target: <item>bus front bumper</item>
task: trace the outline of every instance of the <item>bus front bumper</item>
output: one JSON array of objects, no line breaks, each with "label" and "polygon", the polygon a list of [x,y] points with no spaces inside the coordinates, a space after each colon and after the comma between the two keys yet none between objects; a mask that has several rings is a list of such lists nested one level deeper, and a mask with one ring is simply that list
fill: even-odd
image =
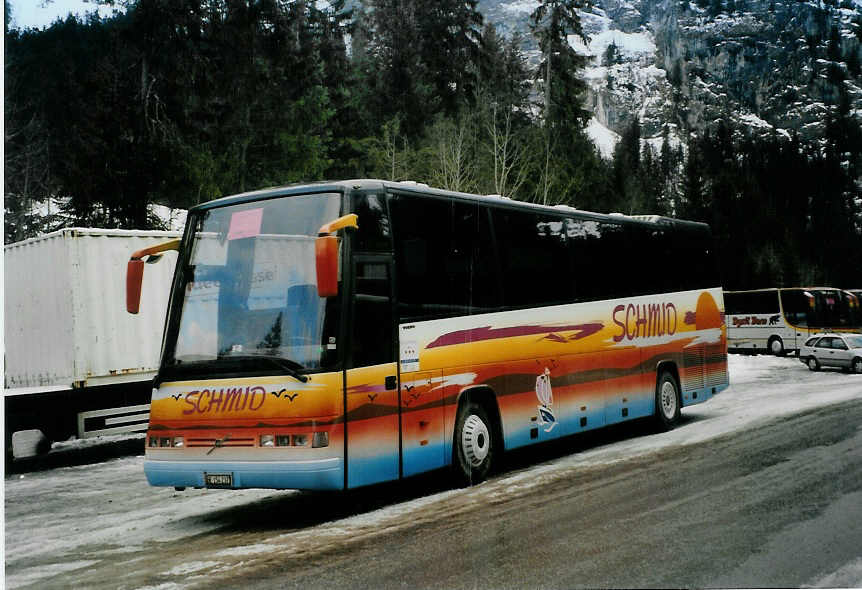
[{"label": "bus front bumper", "polygon": [[339,457],[302,461],[280,461],[276,462],[254,461],[233,461],[213,462],[148,460],[144,461],[144,471],[150,485],[174,487],[203,487],[237,489],[244,488],[298,489],[311,490],[344,490],[344,469],[343,460]]}]

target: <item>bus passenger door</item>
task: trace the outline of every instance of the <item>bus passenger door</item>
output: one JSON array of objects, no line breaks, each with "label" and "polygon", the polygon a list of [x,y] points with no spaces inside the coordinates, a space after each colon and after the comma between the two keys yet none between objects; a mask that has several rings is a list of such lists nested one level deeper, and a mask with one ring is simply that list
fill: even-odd
[{"label": "bus passenger door", "polygon": [[405,477],[442,467],[445,463],[443,387],[442,370],[406,373],[401,374],[400,406],[401,410],[402,455],[402,472]]},{"label": "bus passenger door", "polygon": [[345,413],[347,438],[347,487],[350,488],[399,479],[398,430],[398,390],[396,384],[397,367],[394,362],[381,365],[346,370],[346,398],[347,408]]},{"label": "bus passenger door", "polygon": [[399,434],[398,371],[395,352],[395,337],[391,290],[392,261],[390,256],[357,254],[354,258],[353,273],[355,288],[350,314],[352,328],[349,362],[345,375],[345,417],[347,472],[346,487],[350,488],[399,479]]}]

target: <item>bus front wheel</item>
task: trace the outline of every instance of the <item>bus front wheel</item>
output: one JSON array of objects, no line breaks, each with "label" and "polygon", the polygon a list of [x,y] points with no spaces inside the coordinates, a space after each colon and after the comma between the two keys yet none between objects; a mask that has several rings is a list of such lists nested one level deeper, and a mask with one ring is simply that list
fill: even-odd
[{"label": "bus front wheel", "polygon": [[667,371],[662,371],[657,381],[655,400],[657,422],[660,428],[664,430],[670,430],[676,425],[679,420],[681,413],[681,405],[678,384],[673,374]]},{"label": "bus front wheel", "polygon": [[454,462],[455,474],[459,484],[470,485],[483,481],[487,476],[491,468],[496,450],[495,445],[494,426],[483,406],[474,402],[469,402],[460,408],[456,422],[454,437]]}]

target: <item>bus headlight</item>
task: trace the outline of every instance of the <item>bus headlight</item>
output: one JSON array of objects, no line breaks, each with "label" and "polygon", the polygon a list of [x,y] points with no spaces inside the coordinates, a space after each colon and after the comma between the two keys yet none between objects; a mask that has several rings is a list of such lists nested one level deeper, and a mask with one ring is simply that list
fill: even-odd
[{"label": "bus headlight", "polygon": [[184,447],[184,438],[180,436],[173,438],[173,447],[175,448],[179,448]]},{"label": "bus headlight", "polygon": [[270,434],[260,435],[260,447],[275,447],[275,439],[274,435]]},{"label": "bus headlight", "polygon": [[307,446],[308,442],[308,436],[305,434],[299,434],[293,435],[292,442],[293,446]]}]

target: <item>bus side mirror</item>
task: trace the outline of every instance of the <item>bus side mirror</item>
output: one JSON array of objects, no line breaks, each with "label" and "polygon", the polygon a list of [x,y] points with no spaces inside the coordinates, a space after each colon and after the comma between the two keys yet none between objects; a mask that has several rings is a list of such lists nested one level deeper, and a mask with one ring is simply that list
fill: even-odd
[{"label": "bus side mirror", "polygon": [[127,312],[131,314],[136,314],[139,312],[144,266],[144,261],[139,259],[130,259],[127,265],[126,284],[126,304]]},{"label": "bus side mirror", "polygon": [[318,237],[315,242],[315,249],[318,295],[323,298],[338,295],[339,245],[338,238],[333,233],[343,228],[358,228],[358,216],[354,214],[348,214],[324,225],[320,228]]},{"label": "bus side mirror", "polygon": [[160,253],[170,250],[179,250],[180,240],[177,239],[141,250],[133,253],[127,265],[126,284],[126,304],[127,312],[131,314],[137,314],[139,311],[145,260],[142,260],[148,256],[147,263],[156,263],[161,257]]},{"label": "bus side mirror", "polygon": [[334,235],[318,236],[315,243],[317,282],[318,295],[323,298],[338,295],[338,238]]}]

